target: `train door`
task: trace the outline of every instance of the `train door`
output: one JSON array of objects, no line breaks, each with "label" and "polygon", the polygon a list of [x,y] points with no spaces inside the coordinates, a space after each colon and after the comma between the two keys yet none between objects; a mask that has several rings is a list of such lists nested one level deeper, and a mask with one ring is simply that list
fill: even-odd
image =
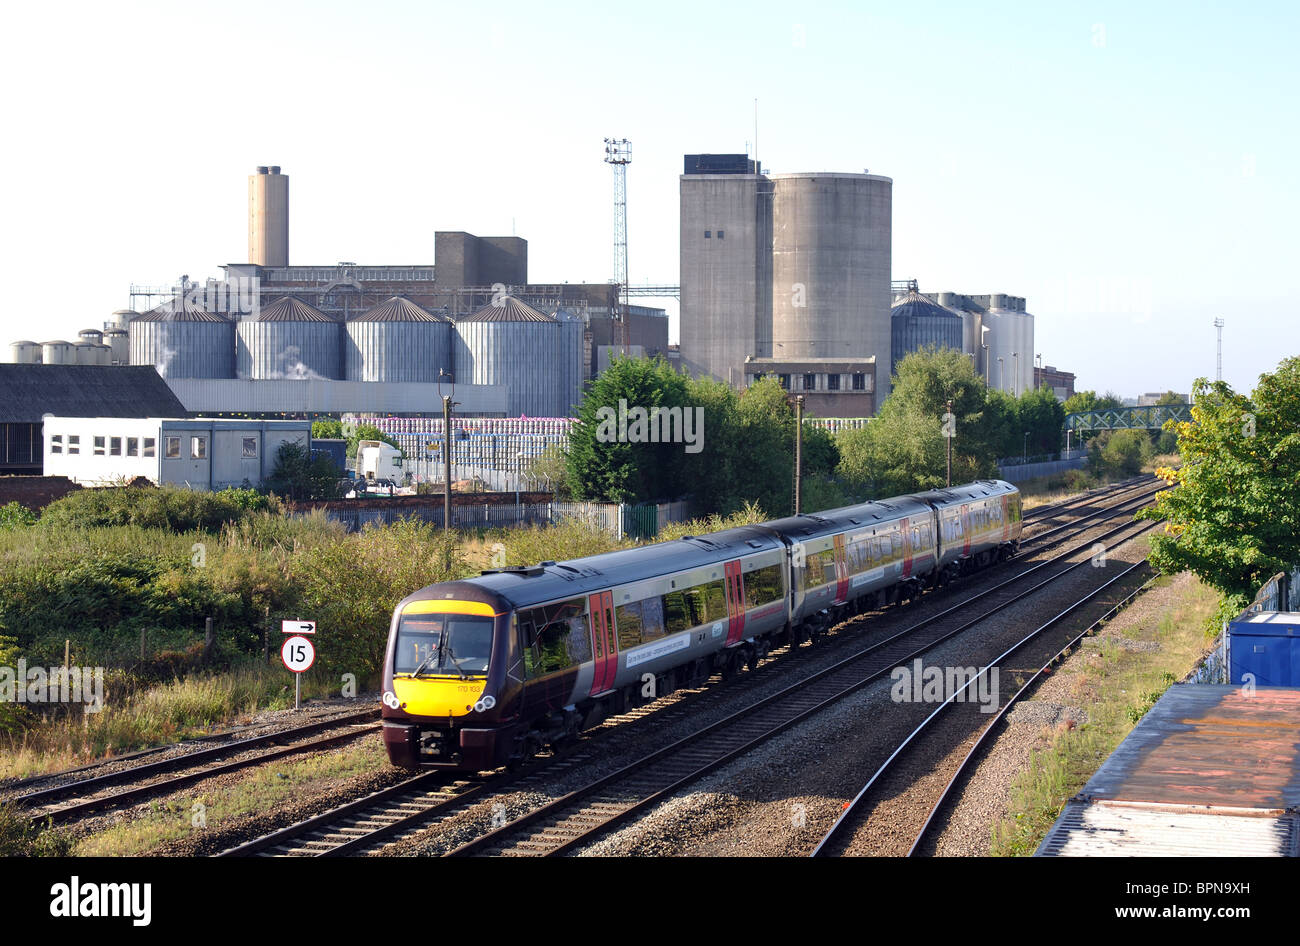
[{"label": "train door", "polygon": [[594,671],[590,695],[596,696],[613,689],[617,671],[617,642],[613,618],[612,592],[606,591],[591,595],[589,599],[590,615],[590,626]]},{"label": "train door", "polygon": [[833,537],[836,578],[835,604],[843,604],[847,599],[849,583],[848,568],[845,547],[845,537],[842,533]]},{"label": "train door", "polygon": [[727,641],[728,646],[738,642],[743,635],[746,605],[744,596],[743,577],[739,559],[725,563],[725,586],[729,621]]},{"label": "train door", "polygon": [[914,551],[912,538],[911,527],[909,518],[904,518],[901,525],[903,544],[903,560],[902,577],[907,578],[911,575]]},{"label": "train door", "polygon": [[971,523],[970,508],[968,504],[961,505],[960,519],[963,536],[963,555],[969,555],[971,547]]}]

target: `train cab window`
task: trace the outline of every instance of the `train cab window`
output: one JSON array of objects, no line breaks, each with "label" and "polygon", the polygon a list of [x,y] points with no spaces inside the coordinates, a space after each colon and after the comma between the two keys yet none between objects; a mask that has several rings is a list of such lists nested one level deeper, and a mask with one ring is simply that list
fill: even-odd
[{"label": "train cab window", "polygon": [[401,615],[394,657],[395,674],[442,676],[480,675],[486,673],[491,651],[494,623],[492,617],[451,613],[417,613]]},{"label": "train cab window", "polygon": [[756,569],[744,575],[744,590],[747,607],[752,608],[779,600],[783,597],[782,576],[780,564]]}]

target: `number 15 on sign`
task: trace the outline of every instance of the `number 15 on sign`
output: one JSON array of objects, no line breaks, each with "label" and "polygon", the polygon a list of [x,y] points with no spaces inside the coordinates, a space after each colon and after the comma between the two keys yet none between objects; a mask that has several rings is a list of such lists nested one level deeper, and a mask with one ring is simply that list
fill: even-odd
[{"label": "number 15 on sign", "polygon": [[296,635],[285,639],[281,649],[281,657],[286,668],[295,673],[295,710],[300,708],[300,688],[301,674],[312,666],[315,656],[314,646],[309,638]]}]

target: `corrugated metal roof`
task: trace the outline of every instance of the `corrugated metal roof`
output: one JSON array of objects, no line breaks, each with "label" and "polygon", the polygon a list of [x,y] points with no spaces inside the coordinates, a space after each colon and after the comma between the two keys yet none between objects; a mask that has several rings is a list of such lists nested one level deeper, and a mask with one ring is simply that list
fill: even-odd
[{"label": "corrugated metal roof", "polygon": [[462,322],[553,322],[557,320],[512,296],[505,296],[500,300],[489,304],[458,320]]},{"label": "corrugated metal roof", "polygon": [[365,312],[351,316],[348,321],[387,322],[452,322],[448,317],[430,312],[402,296],[396,296],[373,307]]},{"label": "corrugated metal roof", "polygon": [[960,319],[960,315],[956,312],[937,303],[916,291],[910,291],[893,303],[891,309],[891,316],[931,317]]},{"label": "corrugated metal roof", "polygon": [[293,296],[284,296],[260,307],[260,310],[255,321],[268,322],[335,322],[337,321],[315,307]]},{"label": "corrugated metal roof", "polygon": [[185,298],[173,297],[166,302],[132,319],[133,322],[185,321],[190,322],[225,322],[229,320],[222,316],[213,314]]},{"label": "corrugated metal roof", "polygon": [[182,417],[189,413],[152,366],[46,365],[0,364],[0,423],[40,423],[43,415],[98,417]]},{"label": "corrugated metal roof", "polygon": [[1112,853],[1261,854],[1295,856],[1297,841],[1297,807],[1300,797],[1300,689],[1263,687],[1248,691],[1234,686],[1185,684],[1171,687],[1117,748],[1066,809],[1040,847],[1038,854]]}]

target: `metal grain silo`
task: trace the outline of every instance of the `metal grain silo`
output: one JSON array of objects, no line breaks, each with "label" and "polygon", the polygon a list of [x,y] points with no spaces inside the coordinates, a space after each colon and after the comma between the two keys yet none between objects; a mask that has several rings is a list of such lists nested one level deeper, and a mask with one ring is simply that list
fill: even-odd
[{"label": "metal grain silo", "polygon": [[454,343],[454,375],[457,382],[462,384],[505,385],[508,389],[506,415],[542,417],[567,416],[564,373],[559,355],[560,326],[555,319],[508,295],[457,321]]},{"label": "metal grain silo", "polygon": [[180,299],[174,299],[136,317],[128,324],[130,363],[134,365],[154,365],[160,375],[166,378],[233,378],[234,324],[223,317],[208,312],[196,304]]},{"label": "metal grain silo", "polygon": [[895,302],[891,311],[891,374],[896,374],[898,363],[908,354],[930,346],[942,349],[947,348],[963,351],[963,320],[958,314],[912,289]]},{"label": "metal grain silo", "polygon": [[981,315],[982,325],[989,328],[986,339],[988,345],[987,364],[989,385],[1016,397],[1033,388],[1034,331],[1033,316],[1023,310],[1023,301],[995,293],[990,298],[990,307]]},{"label": "metal grain silo", "polygon": [[78,344],[101,344],[103,339],[103,334],[100,330],[91,328],[78,332]]},{"label": "metal grain silo", "polygon": [[576,408],[582,399],[584,383],[583,348],[586,323],[581,317],[565,310],[560,309],[552,314],[559,326],[557,355],[561,371],[560,385],[561,407],[560,417],[573,417],[576,413]]},{"label": "metal grain silo", "polygon": [[347,320],[346,324],[344,377],[351,381],[394,383],[401,382],[437,382],[441,372],[449,373],[453,370],[452,347],[453,322],[447,317],[432,313],[402,297],[395,297]]},{"label": "metal grain silo", "polygon": [[75,363],[79,365],[96,365],[99,361],[98,350],[101,346],[96,343],[87,341],[81,341],[75,344]]},{"label": "metal grain silo", "polygon": [[[891,364],[891,247],[892,179],[866,174],[803,173],[769,175],[772,186],[772,357],[783,361],[810,358],[876,357],[878,366]],[[888,379],[877,377],[876,405],[888,395]]]},{"label": "metal grain silo", "polygon": [[112,314],[112,321],[118,328],[125,329],[129,327],[130,322],[139,317],[139,313],[134,310],[128,309],[126,310],[115,310]]},{"label": "metal grain silo", "polygon": [[41,344],[43,364],[76,364],[76,352],[75,347],[72,343],[62,340],[46,341]]},{"label": "metal grain silo", "polygon": [[341,323],[296,297],[286,296],[262,306],[256,318],[243,320],[238,323],[237,376],[242,379],[341,379]]},{"label": "metal grain silo", "polygon": [[103,334],[104,342],[110,347],[110,363],[121,365],[129,364],[129,334],[127,329],[121,328],[109,328]]},{"label": "metal grain silo", "polygon": [[27,340],[21,340],[12,343],[10,347],[10,363],[17,364],[40,364],[42,360],[42,349],[40,344]]}]

